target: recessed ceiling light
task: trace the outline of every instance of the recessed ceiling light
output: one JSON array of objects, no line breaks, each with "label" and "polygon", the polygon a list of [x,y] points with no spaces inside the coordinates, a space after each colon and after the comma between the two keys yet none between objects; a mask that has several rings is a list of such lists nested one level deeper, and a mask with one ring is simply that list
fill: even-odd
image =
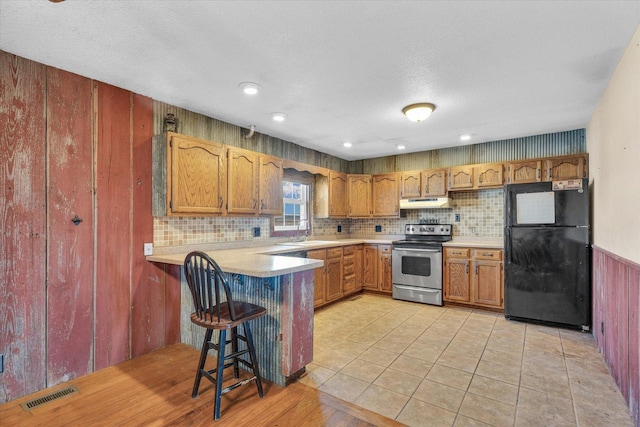
[{"label": "recessed ceiling light", "polygon": [[350,142],[346,141],[345,143],[344,141],[342,145],[345,147],[348,148],[352,147],[353,144]]},{"label": "recessed ceiling light", "polygon": [[405,114],[409,120],[417,122],[424,120],[429,117],[431,113],[436,109],[435,105],[431,103],[417,103],[406,106],[402,110],[403,114]]},{"label": "recessed ceiling light", "polygon": [[470,140],[472,136],[469,134],[463,134],[459,135],[459,140],[462,141],[468,141]]},{"label": "recessed ceiling light", "polygon": [[403,150],[407,147],[403,144],[397,144],[396,147],[399,150]]},{"label": "recessed ceiling light", "polygon": [[257,94],[260,90],[261,86],[255,83],[251,82],[243,82],[239,84],[239,86],[243,91],[245,94],[249,95],[253,95]]},{"label": "recessed ceiling light", "polygon": [[287,113],[275,112],[270,114],[273,120],[279,122],[283,122],[287,117]]}]

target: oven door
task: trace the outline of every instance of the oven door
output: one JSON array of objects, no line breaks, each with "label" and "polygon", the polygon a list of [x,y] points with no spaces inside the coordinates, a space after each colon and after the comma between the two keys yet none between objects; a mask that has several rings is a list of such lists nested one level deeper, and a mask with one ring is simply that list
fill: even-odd
[{"label": "oven door", "polygon": [[392,280],[394,284],[436,289],[442,289],[442,252],[441,248],[393,248],[392,253]]}]

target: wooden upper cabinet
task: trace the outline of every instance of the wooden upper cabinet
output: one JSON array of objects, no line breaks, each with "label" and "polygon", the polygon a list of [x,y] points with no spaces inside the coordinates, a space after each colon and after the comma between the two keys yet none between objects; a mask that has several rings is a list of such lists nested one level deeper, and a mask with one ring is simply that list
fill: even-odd
[{"label": "wooden upper cabinet", "polygon": [[401,188],[400,192],[401,198],[405,199],[414,198],[418,198],[422,196],[421,188],[422,186],[422,173],[419,171],[409,171],[407,172],[402,172],[401,177],[400,184]]},{"label": "wooden upper cabinet", "polygon": [[257,153],[251,151],[233,147],[228,147],[228,201],[227,212],[230,214],[256,214],[258,211],[258,187],[259,159]]},{"label": "wooden upper cabinet", "polygon": [[329,174],[329,217],[346,217],[348,213],[348,208],[347,175],[343,173],[331,171]]},{"label": "wooden upper cabinet", "polygon": [[167,214],[220,214],[224,212],[227,193],[225,158],[225,145],[185,136],[168,133],[167,138],[169,146],[167,150],[167,182],[168,186],[167,199]]},{"label": "wooden upper cabinet", "polygon": [[474,185],[474,170],[473,166],[458,166],[449,168],[448,190],[463,189],[473,189]]},{"label": "wooden upper cabinet", "polygon": [[421,197],[434,197],[445,196],[447,193],[447,173],[446,169],[434,169],[425,171],[422,174],[423,191]]},{"label": "wooden upper cabinet", "polygon": [[274,157],[270,156],[260,155],[259,168],[259,213],[269,215],[277,215],[282,213],[283,193],[282,195],[283,177],[283,162],[281,158]]},{"label": "wooden upper cabinet", "polygon": [[474,168],[475,184],[475,188],[491,188],[502,187],[504,182],[503,165],[502,163],[494,163],[492,164],[483,164],[479,165]]},{"label": "wooden upper cabinet", "polygon": [[588,154],[582,154],[580,155],[576,155],[546,159],[544,160],[545,170],[545,180],[548,181],[559,180],[580,179],[588,176]]},{"label": "wooden upper cabinet", "polygon": [[373,175],[372,180],[372,213],[374,217],[399,217],[400,183],[399,175],[395,173],[386,174]]},{"label": "wooden upper cabinet", "polygon": [[507,165],[507,176],[506,183],[508,184],[527,183],[538,182],[542,181],[542,161],[538,160],[528,160],[522,161],[509,162]]},{"label": "wooden upper cabinet", "polygon": [[348,175],[348,192],[349,206],[348,217],[370,217],[372,212],[371,203],[371,175]]}]

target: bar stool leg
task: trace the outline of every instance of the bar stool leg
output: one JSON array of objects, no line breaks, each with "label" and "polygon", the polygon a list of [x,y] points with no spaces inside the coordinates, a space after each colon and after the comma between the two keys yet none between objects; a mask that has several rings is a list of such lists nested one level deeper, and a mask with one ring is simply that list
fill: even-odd
[{"label": "bar stool leg", "polygon": [[[238,352],[238,344],[237,331],[237,327],[233,327],[231,331],[232,335],[232,350],[233,354],[237,354]],[[234,356],[233,360],[234,368],[234,378],[239,378],[239,367],[238,356]]]},{"label": "bar stool leg", "polygon": [[198,366],[196,371],[196,375],[192,392],[192,398],[197,397],[200,383],[202,378],[202,372],[204,368],[208,352],[211,346],[210,342],[212,336],[213,330],[207,328],[205,335],[203,343]]},{"label": "bar stool leg", "polygon": [[264,394],[260,376],[258,363],[250,327],[248,322],[244,322],[243,325],[247,342],[253,372],[256,377],[256,384],[260,398],[262,398]]},{"label": "bar stool leg", "polygon": [[218,420],[220,417],[220,407],[224,369],[226,333],[226,329],[221,329],[219,333],[219,339],[217,360],[216,381],[216,387],[214,405],[214,420]]}]

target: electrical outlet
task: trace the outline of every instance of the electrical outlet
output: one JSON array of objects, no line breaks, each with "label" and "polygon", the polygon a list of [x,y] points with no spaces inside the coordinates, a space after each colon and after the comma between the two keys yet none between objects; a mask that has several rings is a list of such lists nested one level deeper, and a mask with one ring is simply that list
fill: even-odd
[{"label": "electrical outlet", "polygon": [[381,225],[376,225],[375,228],[375,232],[381,232],[382,230],[382,229]]},{"label": "electrical outlet", "polygon": [[342,225],[337,225],[337,232],[340,233],[342,232]]},{"label": "electrical outlet", "polygon": [[153,255],[153,243],[144,243],[143,251],[145,256],[148,256]]},{"label": "electrical outlet", "polygon": [[261,231],[260,227],[254,227],[253,230],[253,237],[260,237],[261,235]]},{"label": "electrical outlet", "polygon": [[460,222],[460,215],[461,214],[457,213],[453,216],[455,217],[455,222]]}]

